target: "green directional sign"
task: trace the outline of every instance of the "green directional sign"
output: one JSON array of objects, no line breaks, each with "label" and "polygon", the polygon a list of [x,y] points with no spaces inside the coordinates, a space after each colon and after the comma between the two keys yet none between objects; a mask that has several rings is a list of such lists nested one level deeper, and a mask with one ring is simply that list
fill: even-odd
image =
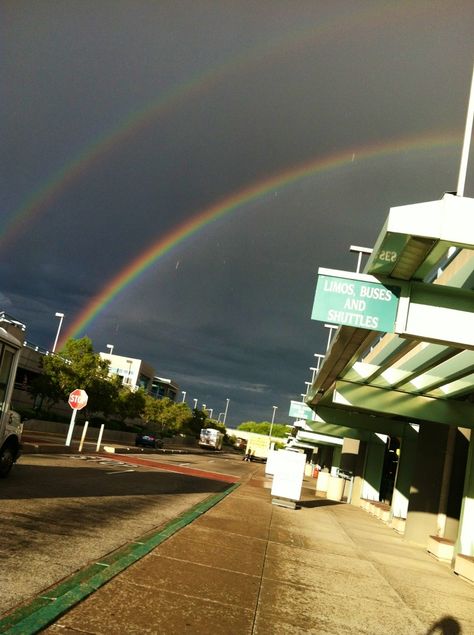
[{"label": "green directional sign", "polygon": [[393,332],[396,318],[401,288],[397,286],[387,285],[377,282],[370,282],[359,279],[319,274],[318,279],[312,313],[312,319],[335,324],[345,325],[384,332]]},{"label": "green directional sign", "polygon": [[314,420],[317,418],[313,410],[310,409],[305,403],[292,400],[290,404],[289,416],[294,417],[299,419]]}]

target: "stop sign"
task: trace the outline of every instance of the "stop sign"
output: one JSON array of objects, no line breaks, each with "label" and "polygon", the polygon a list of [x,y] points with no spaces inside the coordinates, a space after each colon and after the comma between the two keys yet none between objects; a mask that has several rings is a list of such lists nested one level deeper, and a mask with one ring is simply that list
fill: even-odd
[{"label": "stop sign", "polygon": [[69,405],[75,410],[79,410],[83,408],[87,405],[88,397],[87,393],[83,390],[79,389],[76,389],[70,393],[68,400]]}]

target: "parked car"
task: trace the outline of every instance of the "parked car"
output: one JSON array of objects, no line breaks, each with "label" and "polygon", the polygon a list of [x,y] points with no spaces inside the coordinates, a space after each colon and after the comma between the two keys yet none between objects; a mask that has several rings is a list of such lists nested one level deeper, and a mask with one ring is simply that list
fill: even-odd
[{"label": "parked car", "polygon": [[162,439],[154,435],[147,433],[137,433],[135,440],[135,446],[139,447],[140,446],[144,447],[161,448],[163,447],[163,443]]}]

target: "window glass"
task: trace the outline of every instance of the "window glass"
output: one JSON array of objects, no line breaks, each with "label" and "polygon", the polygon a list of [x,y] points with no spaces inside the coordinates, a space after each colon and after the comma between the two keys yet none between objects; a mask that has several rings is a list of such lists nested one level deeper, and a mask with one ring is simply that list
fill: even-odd
[{"label": "window glass", "polygon": [[4,347],[2,353],[0,365],[0,407],[2,411],[4,410],[5,400],[7,388],[13,362],[14,356],[14,350]]}]

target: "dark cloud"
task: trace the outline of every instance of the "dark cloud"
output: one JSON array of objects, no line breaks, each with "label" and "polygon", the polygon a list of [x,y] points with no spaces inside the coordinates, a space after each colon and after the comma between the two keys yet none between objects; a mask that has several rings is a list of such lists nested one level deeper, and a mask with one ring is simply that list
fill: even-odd
[{"label": "dark cloud", "polygon": [[[102,288],[151,245],[204,210],[274,175],[319,159],[326,167],[293,182],[285,181],[189,236],[119,294],[85,329],[98,350],[113,342],[116,352],[148,360],[160,375],[174,378],[191,398],[220,412],[230,398],[230,423],[271,417],[273,404],[279,407],[277,418],[286,419],[290,400],[304,392],[316,352],[324,351],[328,332],[310,316],[318,266],[354,270],[357,256],[348,252],[350,244],[372,245],[391,206],[436,199],[456,186],[474,47],[474,10],[471,2],[296,2],[182,3],[127,1],[9,3],[0,27],[3,51],[0,64],[5,90],[0,104],[2,225],[5,236],[28,200],[39,204],[15,238],[2,243],[1,307],[28,323],[28,339],[48,347],[56,331],[55,311],[63,311],[69,325]],[[351,158],[328,169],[328,159],[343,151]],[[53,196],[42,199],[40,193],[56,182]],[[472,168],[466,193],[472,192]],[[389,151],[367,152],[387,146]]]}]

